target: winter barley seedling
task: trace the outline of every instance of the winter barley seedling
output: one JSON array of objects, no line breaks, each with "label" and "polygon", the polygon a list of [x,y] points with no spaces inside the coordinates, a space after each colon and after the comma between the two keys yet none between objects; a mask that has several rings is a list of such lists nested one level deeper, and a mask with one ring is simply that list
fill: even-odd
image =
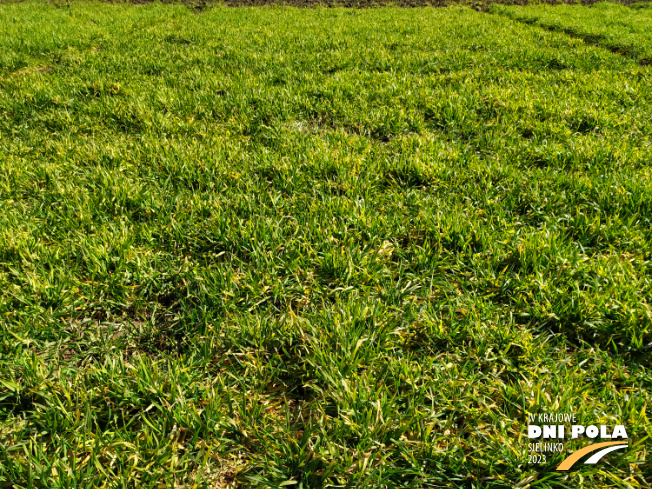
[{"label": "winter barley seedling", "polygon": [[[650,67],[572,36],[466,8],[368,10],[216,7],[197,15],[180,5],[24,4],[0,5],[0,480],[9,487],[301,487],[649,487],[650,405],[652,156],[650,142],[652,106]],[[626,423],[633,448],[603,463],[566,474],[554,472],[564,454],[551,455],[543,466],[528,464],[527,412],[574,412],[587,423]],[[646,43],[645,9],[632,9],[623,17]]]}]

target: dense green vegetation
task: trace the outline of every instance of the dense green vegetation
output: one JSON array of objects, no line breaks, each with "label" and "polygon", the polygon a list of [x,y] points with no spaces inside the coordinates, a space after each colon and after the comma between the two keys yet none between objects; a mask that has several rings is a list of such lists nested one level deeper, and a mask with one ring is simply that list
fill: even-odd
[{"label": "dense green vegetation", "polygon": [[652,64],[652,37],[650,30],[652,23],[652,2],[639,3],[629,7],[614,3],[603,2],[590,7],[564,4],[553,7],[542,5],[530,5],[522,7],[495,5],[491,7],[491,11],[505,15],[521,21],[554,30],[561,31],[584,40],[589,43],[605,47],[617,53],[627,55],[640,60],[642,64]]},{"label": "dense green vegetation", "polygon": [[[77,4],[64,8],[28,3],[0,6],[0,479],[8,487],[252,487],[649,487],[651,351],[652,67],[567,35],[465,8],[345,10],[272,8],[242,9],[214,8],[198,15],[180,6]],[[633,448],[600,464],[567,474],[552,471],[565,455],[550,456],[544,465],[528,464],[527,412],[576,412],[583,423],[627,424]],[[650,10],[624,10],[634,26],[644,22]],[[601,10],[576,8],[574,15],[599,19]]]}]

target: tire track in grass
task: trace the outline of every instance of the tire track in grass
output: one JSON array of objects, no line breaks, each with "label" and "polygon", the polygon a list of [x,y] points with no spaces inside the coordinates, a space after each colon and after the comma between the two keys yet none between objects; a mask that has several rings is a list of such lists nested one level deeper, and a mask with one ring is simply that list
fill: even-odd
[{"label": "tire track in grass", "polygon": [[645,52],[641,53],[635,46],[624,44],[611,44],[608,36],[601,33],[596,34],[584,32],[573,26],[564,26],[556,23],[546,22],[539,17],[522,15],[516,13],[508,10],[503,6],[491,5],[487,11],[510,19],[523,24],[534,26],[544,29],[551,32],[563,33],[573,38],[578,39],[588,45],[605,49],[615,54],[620,55],[638,62],[642,66],[652,65],[652,57]]}]

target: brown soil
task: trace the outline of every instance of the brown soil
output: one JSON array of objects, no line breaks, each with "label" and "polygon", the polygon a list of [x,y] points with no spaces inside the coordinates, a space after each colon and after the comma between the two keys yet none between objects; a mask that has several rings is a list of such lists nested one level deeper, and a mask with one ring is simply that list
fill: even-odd
[{"label": "brown soil", "polygon": [[[536,2],[529,0],[269,0],[268,0],[222,0],[223,4],[234,7],[244,6],[279,5],[287,5],[306,8],[317,7],[336,7],[369,8],[381,7],[389,5],[403,7],[440,7],[457,4],[463,4],[479,10],[483,9],[492,4],[523,5]],[[197,8],[207,8],[216,2],[209,0],[178,0]],[[560,4],[565,3],[579,3],[575,0],[543,0],[535,3]],[[619,3],[627,4],[640,3],[640,0],[615,0]],[[581,0],[582,4],[589,5],[603,0]],[[148,0],[135,0],[139,1],[150,1]]]},{"label": "brown soil", "polygon": [[[593,4],[603,0],[157,0],[163,3],[181,3],[199,12],[219,4],[235,7],[271,5],[284,5],[304,8],[325,7],[374,8],[385,6],[412,7],[440,7],[457,4],[466,5],[477,10],[482,10],[494,3],[510,5],[525,5],[531,3],[541,3],[556,4],[569,3],[574,4],[580,2],[585,5]],[[107,2],[141,4],[149,3],[156,0],[99,0]],[[619,3],[626,4],[642,3],[642,0],[610,0]],[[58,5],[67,5],[70,0],[48,0]],[[18,0],[0,0],[0,4],[13,2]]]}]

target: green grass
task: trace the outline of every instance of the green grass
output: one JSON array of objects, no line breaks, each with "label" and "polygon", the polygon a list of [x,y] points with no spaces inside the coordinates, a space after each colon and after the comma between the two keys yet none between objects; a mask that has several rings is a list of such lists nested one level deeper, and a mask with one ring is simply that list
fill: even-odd
[{"label": "green grass", "polygon": [[[652,71],[648,66],[563,34],[464,8],[344,10],[275,8],[233,9],[218,7],[197,15],[180,6],[77,4],[64,8],[30,3],[0,6],[0,476],[6,487],[78,488],[103,487],[358,487],[563,488],[650,487],[650,390],[652,242]],[[545,465],[528,465],[527,412],[576,412],[583,422],[625,423],[634,446],[625,453],[567,475],[552,471],[564,456],[550,457]],[[630,10],[643,23],[646,9]]]},{"label": "green grass", "polygon": [[587,7],[576,5],[558,5],[553,7],[542,5],[531,5],[523,7],[516,7],[501,5],[492,6],[491,11],[505,15],[524,22],[567,33],[586,41],[638,59],[645,64],[652,64],[652,36],[649,29],[652,24],[652,3],[641,3],[628,7],[614,3],[603,2]]}]

